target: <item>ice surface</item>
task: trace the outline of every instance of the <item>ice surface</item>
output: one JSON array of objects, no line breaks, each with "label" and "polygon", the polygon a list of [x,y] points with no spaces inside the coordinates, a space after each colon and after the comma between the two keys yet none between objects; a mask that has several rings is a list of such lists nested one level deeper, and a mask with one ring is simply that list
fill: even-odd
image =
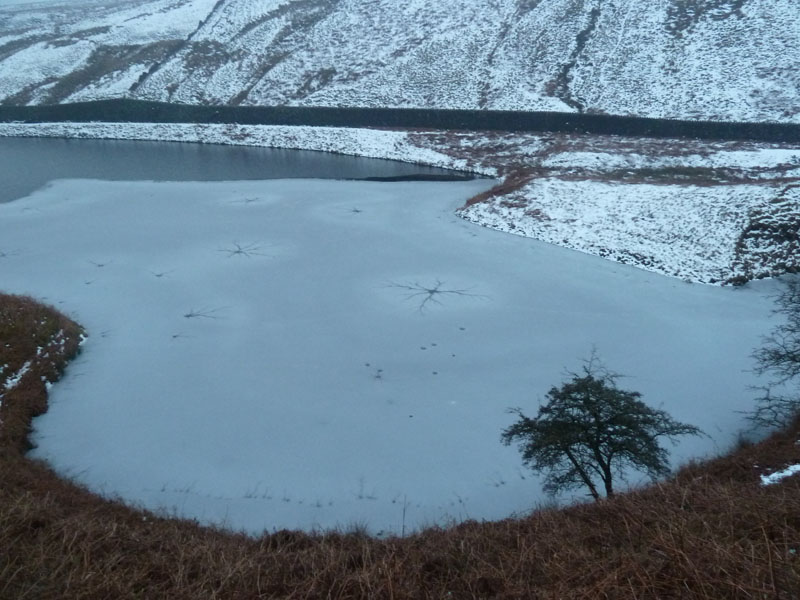
[{"label": "ice surface", "polygon": [[539,242],[475,226],[454,216],[455,208],[493,182],[391,184],[300,180],[211,183],[59,181],[23,199],[0,205],[0,241],[18,251],[0,259],[0,279],[5,292],[32,294],[58,307],[87,327],[90,336],[64,379],[51,389],[51,409],[35,423],[36,456],[99,491],[144,506],[252,532],[366,523],[374,534],[469,518],[496,519],[527,510],[544,500],[538,479],[522,469],[517,449],[501,446],[499,433],[514,420],[505,410],[517,405],[534,414],[539,399],[596,347],[609,367],[628,376],[620,385],[643,392],[645,401],[703,429],[711,437],[686,439],[672,452],[676,461],[725,451],[744,422],[736,411],[751,407],[749,353],[770,326],[771,295],[777,283],[762,282],[738,289],[694,285]]}]

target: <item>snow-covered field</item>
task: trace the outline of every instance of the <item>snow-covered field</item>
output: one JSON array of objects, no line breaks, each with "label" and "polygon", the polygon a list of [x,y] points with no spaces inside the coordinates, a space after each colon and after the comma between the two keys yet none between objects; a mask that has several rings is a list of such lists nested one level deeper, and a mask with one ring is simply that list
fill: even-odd
[{"label": "snow-covered field", "polygon": [[710,283],[724,282],[735,274],[733,267],[737,263],[736,242],[748,224],[750,213],[757,207],[768,206],[779,190],[765,185],[705,186],[609,183],[594,181],[570,181],[546,178],[531,183],[495,202],[477,204],[460,211],[466,219],[501,230],[580,250],[625,263],[632,263],[651,270],[697,282]]},{"label": "snow-covered field", "polygon": [[705,430],[711,437],[686,439],[673,453],[676,462],[725,450],[735,439],[751,400],[750,352],[770,325],[772,281],[737,289],[695,285],[536,241],[478,227],[453,216],[455,209],[492,182],[386,184],[308,180],[209,183],[60,180],[26,198],[0,205],[0,277],[4,291],[31,294],[52,303],[84,324],[90,334],[83,353],[51,391],[51,410],[36,421],[36,456],[96,490],[138,504],[247,531],[367,524],[372,533],[409,531],[422,525],[469,518],[492,519],[527,510],[543,500],[538,480],[523,470],[516,450],[500,445],[499,434],[514,419],[505,409],[517,405],[535,413],[538,399],[596,347],[610,368],[630,376],[621,385],[643,392],[645,401]]},{"label": "snow-covered field", "polygon": [[124,95],[153,62],[163,59],[168,52],[193,32],[212,9],[216,0],[109,0],[105,2],[84,0],[82,2],[56,1],[39,4],[0,6],[0,83],[0,96],[11,102],[34,103],[90,100]]}]

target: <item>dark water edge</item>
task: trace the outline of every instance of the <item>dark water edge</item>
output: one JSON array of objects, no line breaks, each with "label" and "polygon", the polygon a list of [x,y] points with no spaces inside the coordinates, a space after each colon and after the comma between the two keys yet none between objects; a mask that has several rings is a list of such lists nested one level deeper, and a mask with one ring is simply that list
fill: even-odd
[{"label": "dark water edge", "polygon": [[0,138],[0,202],[8,202],[28,195],[54,179],[93,179],[127,181],[141,180],[164,181],[224,181],[296,178],[336,179],[375,181],[450,181],[475,179],[473,174],[395,161],[312,151],[170,142],[40,138]]},{"label": "dark water edge", "polygon": [[435,182],[444,182],[467,181],[479,178],[485,178],[469,173],[463,173],[455,171],[445,174],[420,174],[387,176],[373,176],[357,178],[352,178],[351,180],[375,182],[407,182],[412,181]]}]

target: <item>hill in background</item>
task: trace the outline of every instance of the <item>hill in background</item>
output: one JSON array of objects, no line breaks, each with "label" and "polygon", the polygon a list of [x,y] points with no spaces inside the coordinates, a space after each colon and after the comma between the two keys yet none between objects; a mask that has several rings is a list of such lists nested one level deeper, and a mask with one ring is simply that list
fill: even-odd
[{"label": "hill in background", "polygon": [[467,108],[593,112],[679,118],[800,122],[800,33],[794,0],[554,0],[496,0],[478,3],[471,0],[418,0],[400,3],[389,0],[127,0],[0,8],[0,102],[7,104],[57,103],[123,97],[197,104]]}]

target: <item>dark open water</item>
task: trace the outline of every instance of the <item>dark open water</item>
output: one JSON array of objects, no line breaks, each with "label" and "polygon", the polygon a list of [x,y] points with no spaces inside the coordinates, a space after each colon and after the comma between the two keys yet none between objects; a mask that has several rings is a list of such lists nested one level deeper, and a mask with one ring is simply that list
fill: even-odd
[{"label": "dark open water", "polygon": [[58,139],[44,138],[0,138],[0,202],[6,202],[26,196],[53,179],[71,178],[113,180],[195,181],[222,181],[296,178],[392,180],[464,179],[472,177],[458,172],[392,161],[308,151],[168,142]]}]

